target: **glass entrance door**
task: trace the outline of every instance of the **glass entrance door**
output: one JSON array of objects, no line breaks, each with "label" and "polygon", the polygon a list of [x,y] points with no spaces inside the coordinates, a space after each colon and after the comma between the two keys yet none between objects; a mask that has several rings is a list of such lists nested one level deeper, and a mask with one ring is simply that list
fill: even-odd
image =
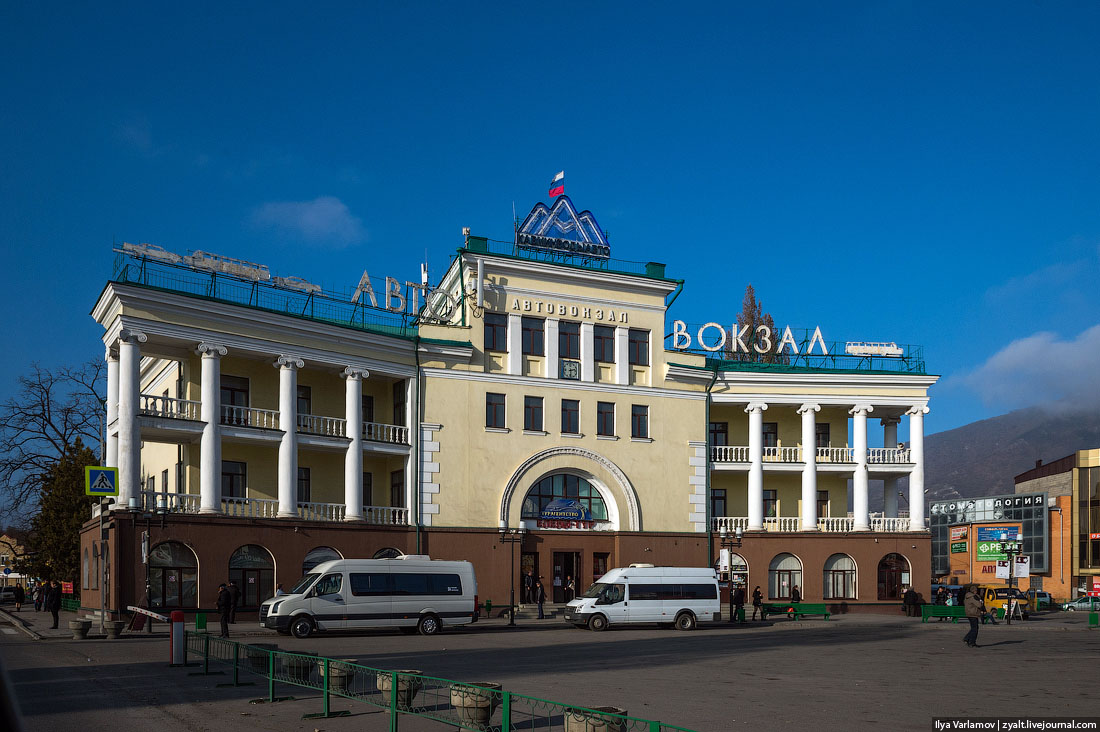
[{"label": "glass entrance door", "polygon": [[584,587],[583,579],[580,575],[581,566],[581,554],[577,552],[553,552],[553,577],[552,581],[553,589],[552,593],[548,592],[548,597],[555,603],[564,603],[576,597],[578,587]]}]

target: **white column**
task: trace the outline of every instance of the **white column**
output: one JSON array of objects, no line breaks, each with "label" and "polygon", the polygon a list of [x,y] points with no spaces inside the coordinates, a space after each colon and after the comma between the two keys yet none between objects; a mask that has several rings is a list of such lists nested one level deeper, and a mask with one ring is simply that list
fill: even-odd
[{"label": "white column", "polygon": [[629,385],[630,381],[629,348],[629,328],[618,325],[615,329],[615,351],[616,383],[622,385]]},{"label": "white column", "polygon": [[522,342],[521,315],[509,312],[507,328],[507,347],[506,370],[509,375],[521,375],[523,359],[522,354]]},{"label": "white column", "polygon": [[820,411],[820,405],[813,403],[805,403],[798,409],[798,413],[802,415],[802,453],[804,465],[802,472],[802,498],[801,531],[818,531],[816,463],[816,438],[815,413]]},{"label": "white column", "polygon": [[929,410],[928,406],[920,405],[914,407],[906,412],[909,416],[911,461],[914,466],[909,477],[909,497],[910,531],[925,531],[924,464],[924,433],[923,422],[924,416]]},{"label": "white column", "polygon": [[[884,479],[884,517],[889,518],[898,518],[898,477],[889,477]],[[882,419],[884,448],[890,449],[897,447],[897,428],[900,421],[900,417],[892,416]]]},{"label": "white column", "polygon": [[874,408],[868,404],[858,404],[848,411],[853,414],[854,452],[854,457],[856,464],[853,476],[853,497],[854,531],[870,531],[869,504],[869,494],[867,460],[867,416]]},{"label": "white column", "polygon": [[106,427],[104,466],[118,467],[118,438],[116,422],[118,418],[119,408],[119,356],[117,344],[106,348],[105,358],[107,369]]},{"label": "white column", "polygon": [[411,448],[405,460],[404,474],[405,488],[405,504],[409,512],[409,523],[413,523],[414,513],[414,501],[421,502],[421,497],[417,494],[418,476],[416,471],[420,469],[413,460],[413,455],[418,454],[422,458],[423,454],[419,447],[422,441],[422,430],[420,426],[420,415],[414,389],[416,382],[415,378],[409,378],[405,380],[406,397],[406,408],[405,423],[408,427]]},{"label": "white column", "polygon": [[131,497],[140,497],[141,440],[140,429],[137,419],[137,412],[140,395],[140,344],[148,341],[145,333],[130,329],[123,329],[119,336],[119,383],[118,406],[118,484],[119,493],[115,504],[117,508],[126,508]]},{"label": "white column", "polygon": [[581,380],[587,382],[594,382],[594,328],[592,323],[582,322],[580,326],[580,351],[581,373]]},{"label": "white column", "polygon": [[750,468],[748,476],[748,530],[762,530],[764,518],[763,499],[763,471],[762,458],[763,438],[762,415],[769,405],[761,402],[753,402],[748,404],[745,410],[749,415],[749,446]]},{"label": "white column", "polygon": [[204,423],[200,444],[200,513],[221,513],[221,470],[222,464],[220,385],[220,360],[227,352],[227,348],[221,344],[202,342],[195,351],[201,355],[200,416]]},{"label": "white column", "polygon": [[282,354],[273,365],[279,369],[279,422],[283,433],[278,452],[278,517],[297,517],[297,469],[298,465],[297,444],[297,369],[304,367],[304,361],[294,356]]},{"label": "white column", "polygon": [[362,452],[363,430],[362,399],[362,381],[370,375],[366,369],[354,367],[346,367],[343,372],[346,385],[345,393],[346,433],[350,439],[345,458],[345,521],[361,521],[363,509],[363,456]]},{"label": "white column", "polygon": [[546,364],[546,377],[554,379],[558,378],[560,373],[559,360],[559,319],[555,318],[546,318],[545,342]]}]

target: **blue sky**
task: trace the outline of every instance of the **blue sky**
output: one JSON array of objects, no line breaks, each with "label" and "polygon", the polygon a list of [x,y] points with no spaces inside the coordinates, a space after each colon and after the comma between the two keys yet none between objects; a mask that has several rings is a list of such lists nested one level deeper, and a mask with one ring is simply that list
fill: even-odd
[{"label": "blue sky", "polygon": [[7,396],[30,363],[70,364],[101,355],[100,331],[87,314],[110,273],[112,240],[151,242],[181,254],[196,248],[267,264],[275,274],[300,276],[331,288],[352,288],[363,270],[415,280],[426,251],[433,280],[461,241],[460,228],[501,240],[511,236],[512,203],[521,216],[545,196],[551,175],[565,168],[568,194],[607,228],[615,258],[667,262],[669,275],[688,282],[671,315],[693,322],[734,320],[748,282],[780,325],[821,328],[828,340],[888,340],[923,344],[929,369],[945,377],[934,390],[928,432],[943,430],[1029,404],[1061,400],[1100,405],[1094,358],[1100,354],[1100,171],[1099,4],[873,2],[720,4],[254,3],[171,6],[11,2],[0,4],[0,231],[7,265],[0,274],[9,305],[8,356],[0,367],[0,396]]}]

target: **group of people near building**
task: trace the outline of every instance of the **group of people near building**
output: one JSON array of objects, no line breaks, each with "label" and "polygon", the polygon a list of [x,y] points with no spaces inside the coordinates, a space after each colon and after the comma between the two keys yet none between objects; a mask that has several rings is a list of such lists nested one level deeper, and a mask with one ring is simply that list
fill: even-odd
[{"label": "group of people near building", "polygon": [[[59,613],[61,608],[62,590],[61,584],[57,580],[37,582],[29,591],[33,599],[35,611],[46,611],[51,613],[53,622],[52,629],[58,628],[59,620]],[[13,596],[16,612],[21,612],[21,607],[27,600],[28,591],[18,582],[14,588]]]}]

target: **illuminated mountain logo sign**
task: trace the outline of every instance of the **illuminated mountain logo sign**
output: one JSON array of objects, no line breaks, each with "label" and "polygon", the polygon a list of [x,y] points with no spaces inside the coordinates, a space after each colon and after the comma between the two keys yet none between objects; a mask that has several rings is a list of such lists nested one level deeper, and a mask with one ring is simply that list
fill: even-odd
[{"label": "illuminated mountain logo sign", "polygon": [[606,237],[590,211],[578,213],[568,196],[561,195],[550,208],[539,201],[516,231],[516,245],[521,248],[604,259],[610,258],[610,249]]}]

